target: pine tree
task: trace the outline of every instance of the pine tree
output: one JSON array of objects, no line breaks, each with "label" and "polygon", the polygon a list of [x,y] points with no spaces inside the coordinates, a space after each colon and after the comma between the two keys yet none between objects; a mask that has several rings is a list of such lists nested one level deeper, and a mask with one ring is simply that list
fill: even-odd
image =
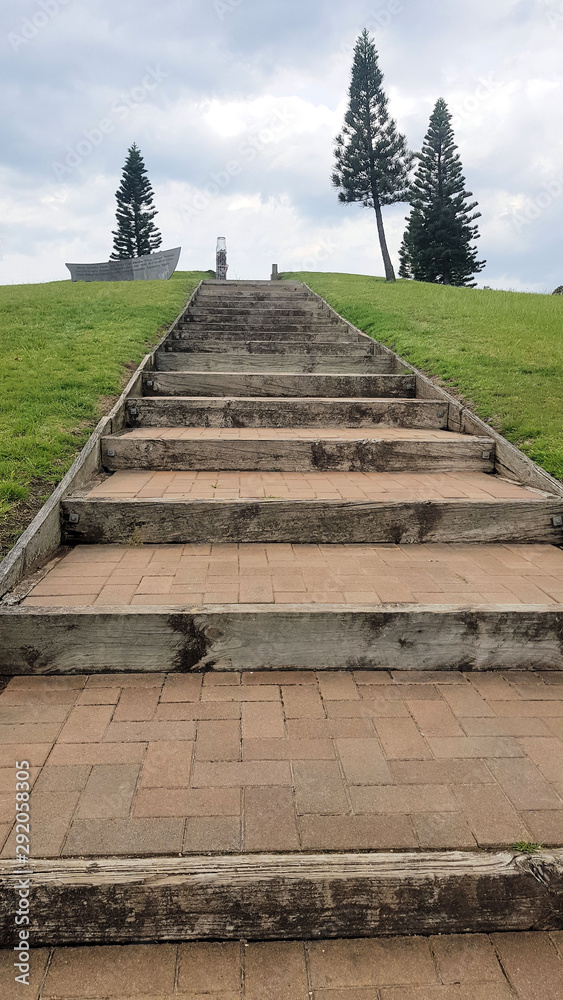
[{"label": "pine tree", "polygon": [[452,117],[444,100],[440,98],[435,105],[413,182],[409,198],[412,207],[400,252],[401,264],[399,276],[416,280],[458,286],[476,287],[470,278],[483,269],[486,262],[477,260],[477,250],[471,244],[480,237],[474,221],[482,215],[476,210],[478,202],[468,202],[473,195],[465,189],[465,181],[451,123]]},{"label": "pine tree", "polygon": [[365,28],[356,43],[349,92],[349,104],[342,132],[335,139],[335,153],[336,167],[332,179],[333,185],[339,189],[339,200],[344,203],[358,202],[375,210],[379,239],[387,281],[395,281],[395,275],[388,248],[382,219],[382,206],[408,200],[407,195],[409,173],[412,163],[412,155],[408,150],[405,137],[398,132],[395,121],[389,116],[388,99],[382,88],[383,76],[378,64],[378,54],[368,32]]},{"label": "pine tree", "polygon": [[162,237],[153,220],[157,213],[153,206],[154,193],[148,178],[143,156],[134,142],[128,152],[119,189],[116,193],[117,205],[117,230],[112,232],[114,243],[111,260],[120,260],[146,256],[159,248],[162,242]]}]

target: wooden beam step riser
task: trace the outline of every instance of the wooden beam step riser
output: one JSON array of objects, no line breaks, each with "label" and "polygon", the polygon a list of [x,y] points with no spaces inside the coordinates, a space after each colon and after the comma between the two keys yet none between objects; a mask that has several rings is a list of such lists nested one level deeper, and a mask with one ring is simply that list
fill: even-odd
[{"label": "wooden beam step riser", "polygon": [[158,351],[155,356],[156,370],[166,372],[193,370],[215,372],[227,371],[240,372],[265,371],[319,373],[371,373],[394,374],[397,369],[397,363],[393,357],[383,355],[355,357],[334,357],[327,354],[289,353],[264,353],[256,354],[248,352],[244,354],[227,351],[217,354]]},{"label": "wooden beam step riser", "polygon": [[221,331],[226,335],[241,335],[249,339],[261,339],[263,334],[270,334],[274,337],[279,336],[281,340],[286,335],[292,334],[291,340],[311,334],[326,333],[340,334],[344,336],[350,336],[348,328],[344,325],[316,322],[312,323],[266,322],[249,323],[236,321],[221,323],[215,319],[208,322],[183,323],[176,328],[189,336],[197,331],[202,335],[209,337],[215,329]]},{"label": "wooden beam step riser", "polygon": [[0,643],[3,675],[22,675],[183,671],[222,670],[322,669],[563,670],[563,605],[448,607],[387,604],[377,607],[330,605],[227,605],[194,608],[178,607],[172,600],[167,608],[0,608]]},{"label": "wooden beam step riser", "polygon": [[223,357],[228,354],[229,359],[240,357],[245,359],[250,355],[267,356],[297,356],[319,358],[327,355],[332,358],[355,359],[377,356],[395,365],[395,358],[386,352],[374,349],[374,344],[367,341],[342,344],[332,341],[305,342],[298,340],[281,342],[273,340],[243,339],[226,342],[209,338],[174,338],[170,337],[157,353],[157,357],[167,353],[204,354],[217,354]]},{"label": "wooden beam step riser", "polygon": [[142,544],[231,543],[372,544],[469,543],[542,543],[563,544],[563,528],[553,526],[553,519],[563,516],[563,502],[521,501],[490,502],[472,501],[419,501],[411,502],[275,500],[165,500],[71,499],[62,502],[63,544],[127,544],[133,536]]},{"label": "wooden beam step riser", "polygon": [[178,439],[107,437],[102,439],[102,466],[109,471],[132,469],[179,471],[266,471],[297,472],[319,471],[412,472],[465,471],[494,472],[494,447],[491,441],[476,439],[448,441],[388,440],[372,441],[298,440]]},{"label": "wooden beam step riser", "polygon": [[126,408],[126,422],[129,427],[142,427],[291,428],[314,427],[371,428],[375,426],[420,429],[448,429],[448,405],[440,401],[429,400],[363,399],[358,400],[263,398],[248,399],[203,397],[189,399],[174,397],[150,398],[129,398]]},{"label": "wooden beam step riser", "polygon": [[[245,343],[249,341],[265,343],[271,343],[277,346],[297,342],[301,345],[318,344],[332,344],[344,347],[359,344],[369,344],[365,336],[350,331],[338,330],[334,331],[320,330],[316,332],[307,331],[297,334],[278,329],[264,330],[260,327],[250,331],[241,329],[238,325],[236,329],[211,328],[189,326],[176,328],[166,342],[167,344],[188,343],[207,343],[212,342],[231,348],[240,343]],[[377,344],[373,342],[375,349],[380,350]]]},{"label": "wooden beam step riser", "polygon": [[236,396],[269,398],[273,397],[374,398],[414,398],[416,390],[415,375],[341,375],[269,373],[166,373],[148,372],[143,377],[143,393],[147,396],[202,396],[231,397]]},{"label": "wooden beam step riser", "polygon": [[[280,940],[557,930],[563,926],[563,851],[547,850],[528,856],[511,852],[374,853],[261,855],[33,860],[28,867],[32,891],[29,931],[34,947],[197,941]],[[13,902],[21,885],[15,862],[0,862],[0,946],[10,949],[14,941]]]}]

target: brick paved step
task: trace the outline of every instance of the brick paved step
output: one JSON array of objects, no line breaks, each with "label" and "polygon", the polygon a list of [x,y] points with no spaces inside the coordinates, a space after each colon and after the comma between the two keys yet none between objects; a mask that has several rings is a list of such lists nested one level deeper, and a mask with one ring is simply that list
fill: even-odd
[{"label": "brick paved step", "polygon": [[300,340],[291,340],[282,342],[271,339],[264,340],[256,339],[245,339],[226,341],[203,337],[170,338],[165,343],[158,353],[215,354],[222,354],[223,361],[226,353],[229,358],[246,357],[250,354],[257,355],[268,355],[323,356],[328,355],[334,358],[359,358],[376,356],[394,361],[393,355],[375,348],[375,344],[366,340],[359,342],[339,343],[333,340],[305,342]]},{"label": "brick paved step", "polygon": [[494,471],[495,445],[492,439],[437,430],[381,428],[373,430],[363,429],[316,428],[314,433],[307,429],[191,428],[141,428],[102,438],[102,466],[109,471],[133,468],[175,470],[252,470],[298,472],[311,470],[374,471]]},{"label": "brick paved step", "polygon": [[450,543],[544,543],[563,544],[563,528],[553,526],[563,518],[563,501],[521,500],[417,500],[413,501],[297,500],[163,499],[71,498],[61,502],[63,544],[127,544],[132,537],[144,544],[215,543],[290,543],[296,540],[308,544]]},{"label": "brick paved step", "polygon": [[270,372],[349,374],[375,373],[394,374],[397,369],[397,363],[391,355],[371,355],[364,352],[358,355],[334,355],[328,352],[284,351],[276,353],[224,350],[217,353],[193,353],[158,350],[155,355],[156,370],[165,372],[190,370],[195,371],[221,372],[227,370],[234,372]]},{"label": "brick paved step", "polygon": [[[250,339],[256,335],[263,339],[267,339],[262,335],[273,334],[279,334],[281,340],[287,334],[294,334],[288,339],[298,339],[301,335],[340,333],[343,339],[350,336],[350,329],[344,324],[330,324],[325,321],[319,321],[300,323],[264,318],[243,320],[234,318],[222,321],[216,318],[209,317],[208,321],[186,322],[179,322],[177,329],[189,335],[197,333],[204,336],[210,336],[212,331],[221,330],[228,334],[233,334]],[[323,335],[322,340],[327,339]]]},{"label": "brick paved step", "polygon": [[[34,899],[29,928],[35,946],[188,941],[225,941],[387,936],[559,929],[563,920],[563,850],[543,851],[529,857],[508,850],[500,853],[474,852],[315,854],[267,854],[223,856],[33,860],[28,864]],[[436,966],[428,951],[422,992],[384,991],[391,998],[478,997],[509,1000],[513,993],[496,980],[481,989],[474,983],[461,993],[443,992],[437,982]],[[308,997],[304,955],[301,988],[296,994],[269,990],[284,968],[282,987],[287,989],[300,964],[279,948],[275,970],[263,970],[258,991],[248,997]],[[0,862],[0,943],[6,947],[13,941],[13,915],[10,909],[18,882],[16,862]],[[325,971],[321,983],[348,982],[358,970],[360,956],[370,952],[357,945],[354,953],[348,944],[345,965]],[[402,956],[396,955],[392,977],[400,983],[412,982],[414,956],[425,947],[414,940]],[[385,977],[385,951],[397,951],[389,942],[373,962],[368,983],[374,983],[378,968]],[[312,970],[316,970],[315,954],[331,953],[331,945],[320,941],[313,945]],[[121,954],[112,974],[119,975],[127,959]],[[221,983],[236,981],[227,977],[223,954]],[[562,969],[554,945],[551,963]],[[152,988],[161,990],[167,979],[163,976]],[[170,995],[175,978],[171,967]],[[145,970],[144,982],[150,981],[149,969]],[[131,979],[124,988],[130,996]]]},{"label": "brick paved step", "polygon": [[[224,325],[219,327],[203,324],[187,324],[178,326],[170,335],[166,343],[175,344],[179,342],[198,343],[214,342],[229,347],[252,339],[261,343],[270,342],[280,345],[297,341],[303,345],[318,343],[340,345],[366,344],[366,337],[349,328],[328,329],[324,327],[316,331],[309,329],[296,333],[273,324],[267,331],[260,326],[250,330],[241,328],[240,324],[231,324],[228,329]],[[372,342],[376,352],[380,352],[379,344]]]},{"label": "brick paved step", "polygon": [[[167,997],[175,996],[174,983],[182,997],[196,980],[205,998],[221,1000],[308,1000],[316,994],[316,1000],[494,1000],[530,1000],[541,983],[541,1000],[560,1000],[560,985],[563,972],[563,951],[560,931],[479,935],[439,935],[381,940],[360,938],[330,940],[269,942],[207,942],[143,944],[125,949],[119,946],[44,949],[33,954],[34,974],[25,995],[28,1000],[72,994],[76,1000],[102,995],[108,1000],[122,1000],[125,988],[129,1000],[147,1000],[147,989],[165,991]],[[6,977],[12,974],[14,954],[8,949],[0,954],[0,961]],[[337,988],[325,989],[328,983]],[[225,994],[224,987],[234,990]]]},{"label": "brick paved step", "polygon": [[316,374],[260,372],[252,373],[233,373],[226,371],[222,373],[168,373],[148,372],[143,375],[143,395],[148,396],[181,396],[250,397],[298,397],[349,398],[353,397],[372,398],[413,398],[415,394],[416,380],[414,375]]},{"label": "brick paved step", "polygon": [[448,405],[438,400],[402,399],[289,398],[215,397],[166,397],[129,398],[126,408],[126,422],[130,427],[286,427],[340,427],[345,428],[382,426],[439,429],[448,429]]},{"label": "brick paved step", "polygon": [[221,320],[233,317],[248,318],[264,317],[274,321],[281,319],[287,319],[291,322],[307,322],[311,319],[324,319],[329,323],[336,323],[343,322],[319,303],[305,301],[297,306],[293,303],[282,304],[278,303],[272,304],[243,304],[228,302],[219,304],[207,302],[201,303],[197,300],[185,312],[184,317],[188,322],[198,318],[208,321],[209,317],[216,317]]},{"label": "brick paved step", "polygon": [[[28,597],[22,607],[0,607],[0,640],[4,675],[21,675],[179,671],[183,673],[217,668],[223,671],[399,669],[403,670],[562,670],[563,656],[560,639],[563,604],[462,604],[434,604],[202,604],[168,593],[132,606],[104,597],[94,607],[74,584],[74,597]],[[125,591],[122,585],[111,589],[114,596]]]}]

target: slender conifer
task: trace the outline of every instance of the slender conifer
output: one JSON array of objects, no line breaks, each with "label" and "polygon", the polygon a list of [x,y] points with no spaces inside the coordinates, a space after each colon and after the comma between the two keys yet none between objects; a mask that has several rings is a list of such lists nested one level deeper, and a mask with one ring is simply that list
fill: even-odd
[{"label": "slender conifer", "polygon": [[129,149],[123,172],[121,183],[116,195],[117,203],[117,230],[112,232],[114,239],[113,252],[110,259],[119,260],[146,256],[158,249],[162,242],[162,237],[153,220],[157,213],[153,206],[154,193],[147,176],[147,172],[141,153],[135,143]]},{"label": "slender conifer", "polygon": [[387,281],[395,281],[395,275],[387,244],[382,217],[382,206],[408,200],[407,191],[412,158],[405,137],[398,132],[395,121],[389,115],[387,97],[382,87],[383,75],[379,67],[377,50],[365,28],[356,43],[349,92],[349,104],[342,131],[335,139],[335,153],[336,167],[332,179],[333,185],[339,189],[339,200],[344,203],[359,202],[375,211],[379,239]]},{"label": "slender conifer", "polygon": [[484,268],[486,261],[477,261],[477,249],[472,245],[479,235],[475,222],[482,214],[476,210],[478,202],[469,202],[473,195],[465,189],[465,181],[451,123],[451,116],[446,103],[441,97],[435,105],[411,189],[409,199],[412,208],[400,252],[401,263],[400,276],[417,280],[457,286],[476,286],[470,279]]}]

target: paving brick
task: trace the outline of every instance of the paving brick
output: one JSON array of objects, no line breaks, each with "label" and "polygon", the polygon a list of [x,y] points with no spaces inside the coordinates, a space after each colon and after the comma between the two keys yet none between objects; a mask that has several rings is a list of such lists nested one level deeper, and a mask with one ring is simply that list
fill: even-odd
[{"label": "paving brick", "polygon": [[139,945],[60,948],[55,949],[41,995],[46,998],[73,997],[132,997],[136,995],[155,996],[173,993],[177,947],[171,943],[154,948],[150,945]]},{"label": "paving brick", "polygon": [[453,791],[465,815],[467,821],[476,839],[480,846],[508,845],[523,840],[530,840],[529,834],[522,818],[503,795],[498,786],[488,785],[466,785],[464,786],[454,786]]},{"label": "paving brick", "polygon": [[347,783],[354,785],[381,785],[392,781],[389,769],[378,740],[374,739],[339,739],[335,742]]},{"label": "paving brick", "polygon": [[460,721],[466,736],[512,736],[516,737],[535,736],[543,736],[548,737],[552,735],[548,725],[541,718],[465,718]]},{"label": "paving brick", "polygon": [[549,781],[553,782],[560,781],[563,773],[563,744],[557,738],[521,738],[519,743],[525,753],[536,765],[543,776]]},{"label": "paving brick", "polygon": [[393,683],[388,685],[364,685],[360,687],[361,697],[367,700],[378,699],[397,700],[408,701],[406,700],[442,701],[442,697],[436,686],[428,683],[420,683],[408,684],[404,683],[398,684]]},{"label": "paving brick", "polygon": [[316,941],[307,943],[311,981],[313,989],[342,989],[369,986],[380,988],[387,985],[418,984],[431,985],[439,982],[428,940],[416,937],[408,938],[397,938],[356,940]]},{"label": "paving brick", "polygon": [[239,816],[241,809],[240,788],[225,788],[196,789],[190,788],[149,788],[139,790],[135,798],[134,817],[201,816]]},{"label": "paving brick", "polygon": [[561,1000],[561,984],[563,980],[563,963],[547,933],[539,933],[522,932],[516,933],[492,934],[492,939],[509,980],[517,993],[524,1000]]},{"label": "paving brick", "polygon": [[464,717],[490,717],[495,715],[495,711],[481,695],[469,685],[461,686],[448,686],[444,685],[440,690],[441,695],[450,707],[454,715]]},{"label": "paving brick", "polygon": [[508,757],[522,757],[523,753],[516,740],[510,738],[492,737],[468,738],[429,738],[428,743],[432,752],[436,758],[485,758]]},{"label": "paving brick", "polygon": [[148,721],[153,719],[159,701],[160,687],[139,689],[127,688],[123,690],[113,716],[113,722],[136,721]]},{"label": "paving brick", "polygon": [[297,671],[287,670],[270,670],[266,672],[262,671],[254,672],[250,671],[242,672],[242,685],[258,685],[266,683],[270,684],[289,685],[310,685],[314,686],[318,683],[315,672],[306,670]]},{"label": "paving brick", "polygon": [[520,696],[515,688],[509,682],[506,678],[492,671],[484,673],[477,673],[475,672],[465,675],[469,683],[479,694],[483,698],[489,701],[504,700],[518,700]]},{"label": "paving brick", "polygon": [[448,812],[418,812],[410,815],[419,843],[420,848],[424,850],[435,850],[475,848],[476,841],[464,816],[460,813]]},{"label": "paving brick", "polygon": [[58,738],[58,743],[84,743],[91,742],[96,743],[102,740],[112,717],[114,709],[113,705],[105,705],[101,706],[82,706],[73,708]]},{"label": "paving brick", "polygon": [[244,739],[256,739],[260,738],[273,739],[283,738],[285,734],[284,719],[281,702],[259,703],[246,703],[242,705],[242,734]]},{"label": "paving brick", "polygon": [[293,768],[295,793],[298,813],[302,815],[310,813],[321,814],[342,814],[348,812],[350,807],[347,799],[345,787],[340,770],[337,762],[327,761],[294,761]]},{"label": "paving brick", "polygon": [[191,783],[193,787],[241,787],[249,785],[283,785],[290,786],[292,782],[289,763],[284,761],[244,761],[246,762],[198,763],[194,765]]},{"label": "paving brick", "polygon": [[408,759],[421,760],[431,758],[431,754],[415,723],[409,719],[376,719],[374,724],[378,735],[381,741],[386,758],[403,760]]},{"label": "paving brick", "polygon": [[195,942],[181,944],[179,948],[178,977],[177,992],[190,994],[195,992],[203,994],[222,992],[231,992],[239,996],[241,987],[241,971],[240,946],[239,942],[217,943]]},{"label": "paving brick", "polygon": [[121,687],[87,687],[80,694],[77,700],[77,705],[117,705],[122,691]]},{"label": "paving brick", "polygon": [[195,739],[196,729],[194,722],[178,721],[167,722],[163,721],[110,723],[103,738],[105,742],[155,742],[176,740],[181,741],[189,741]]},{"label": "paving brick", "polygon": [[279,942],[271,943],[251,942],[244,948],[245,1000],[310,1000],[304,946],[299,942]]},{"label": "paving brick", "polygon": [[222,701],[251,702],[278,701],[280,697],[279,687],[273,685],[241,686],[233,686],[209,687],[202,690],[202,700],[207,702]]},{"label": "paving brick", "polygon": [[29,1000],[38,1000],[42,983],[50,956],[50,949],[46,948],[33,949],[29,978],[29,985],[22,990],[22,984],[15,983],[14,952],[10,949],[0,950],[0,981],[2,985],[2,994],[3,1000],[21,1000],[22,995]]},{"label": "paving brick", "polygon": [[286,719],[300,718],[313,719],[321,719],[325,717],[324,709],[319,694],[317,690],[309,687],[285,686],[282,686],[282,697],[284,712]]},{"label": "paving brick", "polygon": [[351,738],[373,737],[375,731],[369,718],[331,718],[327,719],[290,719],[286,721],[286,728],[289,739],[300,739]]},{"label": "paving brick", "polygon": [[155,687],[162,688],[166,674],[157,672],[131,672],[117,674],[113,673],[103,673],[91,675],[84,679],[87,688],[106,687],[112,687],[119,683],[119,687],[146,688]]},{"label": "paving brick", "polygon": [[243,760],[332,760],[336,756],[332,741],[327,739],[257,739],[243,740]]},{"label": "paving brick", "polygon": [[45,725],[51,723],[58,723],[62,725],[71,710],[71,705],[33,703],[17,705],[5,705],[0,696],[0,725],[37,724]]},{"label": "paving brick", "polygon": [[297,829],[295,807],[292,789],[281,787],[247,787],[244,791],[244,838],[243,843],[245,851],[288,851],[299,850],[299,838]]},{"label": "paving brick", "polygon": [[186,823],[183,850],[186,853],[224,852],[239,852],[241,848],[241,822],[239,817],[230,816],[206,817],[189,817]]},{"label": "paving brick", "polygon": [[537,700],[527,701],[521,700],[517,701],[496,702],[494,704],[496,716],[507,717],[532,718],[536,717],[540,718],[563,717],[563,701],[541,701]]},{"label": "paving brick", "polygon": [[459,806],[451,791],[446,786],[432,785],[408,785],[398,786],[374,785],[354,786],[349,789],[353,809],[356,814],[369,813],[392,813],[451,812],[459,811]]},{"label": "paving brick", "polygon": [[534,841],[547,845],[559,846],[563,845],[563,808],[557,809],[526,811],[522,811],[521,814],[525,823],[531,834]]},{"label": "paving brick", "polygon": [[389,761],[389,767],[394,781],[400,784],[466,784],[493,783],[494,779],[483,760],[473,760],[454,760],[408,761]]},{"label": "paving brick", "polygon": [[140,767],[139,763],[128,765],[98,765],[93,767],[85,787],[81,795],[76,814],[77,819],[96,818],[126,818],[129,814],[136,788]]},{"label": "paving brick", "polygon": [[318,676],[319,686],[321,695],[324,700],[358,700],[360,696],[354,679],[351,675],[343,672],[328,672],[321,671]]},{"label": "paving brick", "polygon": [[332,719],[341,718],[409,718],[409,712],[404,701],[392,701],[380,699],[352,701],[335,701],[327,702],[325,706],[328,718]]},{"label": "paving brick", "polygon": [[485,934],[451,935],[435,936],[430,939],[431,948],[437,963],[439,975],[445,984],[496,982],[506,983],[490,938]]},{"label": "paving brick", "polygon": [[465,679],[462,673],[456,670],[414,670],[391,670],[391,676],[394,683],[404,683],[413,684],[417,683],[430,684],[465,684]]},{"label": "paving brick", "polygon": [[127,744],[97,743],[86,743],[84,744],[58,744],[54,746],[49,757],[49,765],[70,766],[105,764],[124,764],[142,762],[147,747],[145,743]]},{"label": "paving brick", "polygon": [[140,784],[141,788],[157,787],[164,788],[189,787],[193,750],[193,743],[185,741],[176,741],[174,742],[161,742],[149,744],[143,766]]},{"label": "paving brick", "polygon": [[235,702],[169,702],[159,704],[155,716],[155,721],[165,721],[180,720],[185,721],[241,719],[241,703]]},{"label": "paving brick", "polygon": [[[36,858],[55,857],[59,855],[79,798],[79,791],[52,792],[32,792],[30,803],[30,812],[32,820],[31,835],[31,855]],[[10,833],[2,852],[2,857],[15,858],[14,834]]]},{"label": "paving brick", "polygon": [[392,850],[418,848],[418,842],[409,817],[404,815],[379,815],[361,816],[323,815],[306,815],[300,817],[298,822],[303,850]]},{"label": "paving brick", "polygon": [[50,724],[34,724],[26,725],[22,724],[12,725],[0,725],[0,744],[4,744],[11,745],[15,743],[26,744],[42,744],[55,742],[62,727],[62,723],[52,723]]},{"label": "paving brick", "polygon": [[166,678],[161,695],[161,702],[196,702],[200,700],[203,675],[193,674],[169,674]]},{"label": "paving brick", "polygon": [[[89,765],[78,765],[74,766],[47,766],[43,767],[34,785],[35,792],[68,791],[82,791],[87,782],[91,769]],[[13,782],[14,775],[10,771]]]},{"label": "paving brick", "polygon": [[393,987],[381,989],[380,1000],[515,1000],[514,996],[507,983],[486,983],[484,984],[427,986]]},{"label": "paving brick", "polygon": [[465,736],[464,732],[448,705],[437,701],[409,700],[407,705],[418,726],[421,733],[426,736],[439,737],[446,737]]},{"label": "paving brick", "polygon": [[197,737],[195,747],[195,760],[200,761],[240,761],[241,751],[240,724],[237,719],[229,721],[202,721],[197,724]]},{"label": "paving brick", "polygon": [[137,818],[133,819],[94,819],[74,820],[62,851],[63,856],[96,856],[119,855],[128,856],[137,854],[142,855],[159,855],[176,854],[181,852],[185,820],[178,818]]},{"label": "paving brick", "polygon": [[518,810],[538,810],[563,809],[563,803],[551,786],[530,760],[506,759],[490,760],[488,766],[495,778],[502,788],[507,797]]}]

